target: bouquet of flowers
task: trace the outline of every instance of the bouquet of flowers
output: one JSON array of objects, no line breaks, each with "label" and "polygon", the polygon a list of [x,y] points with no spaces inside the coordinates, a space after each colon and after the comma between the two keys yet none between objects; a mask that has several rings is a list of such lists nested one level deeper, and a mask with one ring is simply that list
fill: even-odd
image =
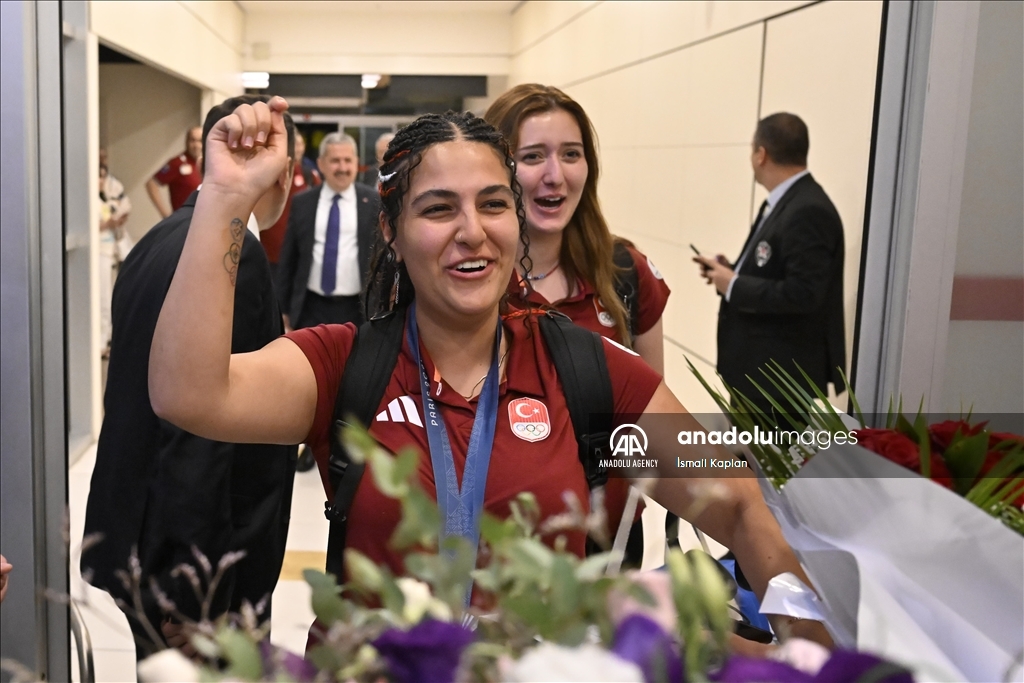
[{"label": "bouquet of flowers", "polygon": [[[732,402],[711,387],[691,363],[690,369],[724,412],[742,429],[750,431],[756,426],[765,432],[776,428],[780,420],[801,431],[853,434],[856,444],[953,491],[1020,534],[1024,532],[1024,436],[989,430],[985,421],[971,425],[970,419],[946,420],[930,425],[919,409],[913,421],[904,415],[901,402],[896,410],[890,405],[883,428],[870,428],[847,381],[845,385],[855,411],[855,422],[851,423],[850,416],[837,414],[824,394],[798,366],[807,384],[799,382],[775,361],[762,374],[783,398],[783,403],[752,380],[753,385],[771,402],[777,413],[769,417],[744,394],[728,387]],[[811,458],[819,451],[820,439],[808,443],[798,442],[785,448],[778,444],[750,444],[750,451],[770,481],[779,489]]]},{"label": "bouquet of flowers", "polygon": [[774,389],[773,396],[754,383],[775,409],[770,417],[739,392],[732,391],[731,401],[711,387],[691,364],[691,370],[740,430],[789,434],[789,439],[753,439],[747,450],[767,503],[821,597],[828,628],[839,645],[872,651],[901,662],[931,680],[1017,680],[1024,660],[1024,581],[1024,515],[1020,507],[1024,484],[1024,447],[1021,437],[990,431],[985,423],[971,424],[970,419],[930,424],[920,412],[911,420],[898,408],[884,417],[885,428],[869,428],[851,391],[855,417],[839,413],[805,375],[800,383],[776,364],[761,371]]},{"label": "bouquet of flowers", "polygon": [[354,550],[346,550],[347,583],[339,588],[334,577],[315,570],[305,570],[322,640],[303,657],[269,645],[252,609],[214,623],[192,624],[190,640],[202,663],[199,669],[175,650],[161,652],[139,666],[144,681],[151,674],[154,680],[225,680],[422,682],[433,681],[605,681],[642,682],[723,681],[730,683],[883,681],[887,683],[911,683],[910,672],[871,655],[839,651],[832,653],[808,641],[791,640],[769,659],[750,659],[730,654],[729,589],[713,560],[699,551],[669,553],[666,571],[609,576],[610,552],[581,559],[566,551],[560,539],[551,547],[540,541],[541,536],[595,523],[572,496],[566,496],[566,513],[541,521],[535,499],[525,492],[512,504],[509,519],[483,517],[479,556],[466,540],[457,537],[438,542],[439,518],[435,502],[419,487],[414,450],[388,455],[363,431],[347,427],[346,444],[352,457],[366,461],[378,490],[400,501],[403,516],[390,541],[405,552],[406,576],[397,576]]}]

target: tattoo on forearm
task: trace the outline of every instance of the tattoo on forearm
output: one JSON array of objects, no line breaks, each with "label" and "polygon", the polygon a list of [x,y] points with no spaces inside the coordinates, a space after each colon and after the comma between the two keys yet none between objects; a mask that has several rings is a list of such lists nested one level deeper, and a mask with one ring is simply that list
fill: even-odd
[{"label": "tattoo on forearm", "polygon": [[231,284],[235,286],[242,245],[246,229],[245,224],[238,218],[234,218],[230,224],[229,230],[232,241],[227,252],[224,257],[223,262],[225,268],[229,275]]}]

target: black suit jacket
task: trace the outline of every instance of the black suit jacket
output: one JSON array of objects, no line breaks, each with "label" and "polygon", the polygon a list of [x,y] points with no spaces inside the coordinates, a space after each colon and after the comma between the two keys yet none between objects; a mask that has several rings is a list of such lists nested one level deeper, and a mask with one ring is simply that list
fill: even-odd
[{"label": "black suit jacket", "polygon": [[794,362],[805,371],[816,385],[824,390],[829,381],[842,389],[840,370],[845,364],[845,343],[843,297],[844,240],[841,220],[834,206],[820,185],[809,174],[800,179],[783,195],[756,236],[752,232],[747,241],[755,240],[737,274],[729,301],[722,297],[718,323],[718,370],[727,383],[764,406],[768,405],[745,377],[752,377],[760,386],[771,389],[771,385],[760,371],[770,360],[777,360],[795,377],[800,378]]},{"label": "black suit jacket", "polygon": [[[274,589],[281,570],[289,520],[296,448],[292,446],[222,443],[200,438],[159,419],[151,407],[148,390],[149,354],[157,319],[179,260],[198,194],[194,192],[182,207],[152,229],[131,251],[117,278],[112,301],[113,334],[104,403],[105,410],[86,513],[85,534],[102,533],[102,541],[84,550],[81,561],[82,576],[92,576],[91,583],[130,603],[130,596],[114,573],[128,568],[132,548],[137,548],[144,575],[143,601],[150,620],[161,617],[147,583],[152,575],[184,614],[198,619],[199,607],[184,579],[170,577],[171,570],[183,561],[198,567],[190,547],[196,545],[215,566],[225,552],[245,549],[247,556],[228,573],[214,601],[214,614],[239,608],[244,598],[254,604]],[[232,352],[247,352],[259,349],[282,334],[282,323],[265,254],[258,240],[246,230],[235,290]]]},{"label": "black suit jacket", "polygon": [[[306,294],[312,264],[316,215],[321,190],[331,192],[330,188],[325,184],[293,196],[287,228],[280,255],[278,281],[281,307],[294,325],[300,320]],[[365,286],[369,271],[372,252],[379,230],[379,200],[377,190],[355,182],[357,213],[357,239],[361,286]]]}]

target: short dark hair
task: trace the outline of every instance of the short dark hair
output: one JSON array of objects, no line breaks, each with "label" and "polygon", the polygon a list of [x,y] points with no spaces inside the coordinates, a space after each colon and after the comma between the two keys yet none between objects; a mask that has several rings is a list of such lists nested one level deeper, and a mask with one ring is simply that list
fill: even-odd
[{"label": "short dark hair", "polygon": [[758,122],[754,138],[754,148],[763,147],[771,160],[778,165],[806,166],[809,146],[809,135],[807,126],[799,116],[789,113],[781,112],[767,116]]},{"label": "short dark hair", "polygon": [[[243,104],[253,104],[257,102],[268,102],[271,97],[267,95],[243,95],[226,99],[221,103],[211,108],[206,117],[202,130],[202,147],[203,159],[200,170],[205,173],[206,144],[209,133],[219,120],[233,113],[236,108]],[[294,160],[295,127],[291,116],[285,111],[284,118],[287,135],[287,155]]]}]

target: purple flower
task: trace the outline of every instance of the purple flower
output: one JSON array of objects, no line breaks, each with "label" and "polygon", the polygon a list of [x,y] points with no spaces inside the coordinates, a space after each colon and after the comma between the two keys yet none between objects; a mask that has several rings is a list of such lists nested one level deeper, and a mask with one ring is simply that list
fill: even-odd
[{"label": "purple flower", "polygon": [[452,683],[462,652],[474,639],[474,634],[458,625],[428,619],[421,622],[408,631],[390,629],[377,638],[372,644],[388,663],[389,672],[396,683]]},{"label": "purple flower", "polygon": [[858,683],[865,680],[874,683],[913,683],[913,678],[908,670],[870,654],[836,650],[815,676],[802,672],[785,663],[766,659],[756,659],[738,656],[730,657],[721,670],[709,676],[710,680],[720,683]]},{"label": "purple flower", "polygon": [[722,669],[709,675],[709,680],[721,683],[813,683],[816,679],[812,676],[784,663],[767,659],[760,659],[738,656],[731,656],[726,662]]},{"label": "purple flower", "polygon": [[913,677],[907,669],[870,654],[850,651],[836,650],[818,673],[814,680],[818,682],[856,683],[858,681],[870,681],[874,683],[914,683]]},{"label": "purple flower", "polygon": [[263,666],[264,674],[272,673],[285,672],[297,683],[309,683],[315,680],[318,671],[316,666],[311,662],[298,655],[277,646],[272,645],[267,639],[259,643]]},{"label": "purple flower", "polygon": [[632,662],[639,666],[643,672],[646,683],[654,683],[664,681],[671,683],[682,683],[684,679],[682,662],[673,638],[656,622],[649,617],[639,614],[633,614],[621,622],[616,632],[612,652],[624,659]]}]

